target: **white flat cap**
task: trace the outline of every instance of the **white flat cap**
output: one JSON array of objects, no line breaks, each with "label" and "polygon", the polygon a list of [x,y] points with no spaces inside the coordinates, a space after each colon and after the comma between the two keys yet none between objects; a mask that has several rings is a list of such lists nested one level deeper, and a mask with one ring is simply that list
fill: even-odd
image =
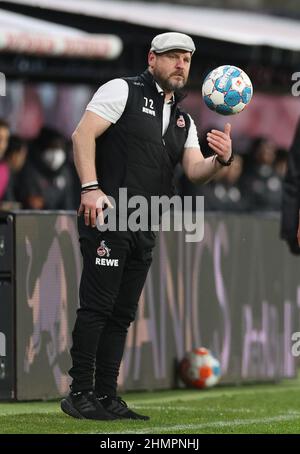
[{"label": "white flat cap", "polygon": [[150,50],[156,53],[161,53],[176,49],[180,50],[184,50],[192,53],[193,54],[195,50],[195,45],[191,37],[185,34],[174,32],[168,32],[166,33],[160,34],[154,37],[152,41]]}]

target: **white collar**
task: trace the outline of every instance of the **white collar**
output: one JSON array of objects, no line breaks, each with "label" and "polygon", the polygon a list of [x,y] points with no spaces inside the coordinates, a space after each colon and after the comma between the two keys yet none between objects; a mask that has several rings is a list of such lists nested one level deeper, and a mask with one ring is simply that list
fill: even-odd
[{"label": "white collar", "polygon": [[[156,86],[157,89],[159,93],[164,93],[163,89],[161,88],[157,82],[155,82]],[[176,101],[175,100],[174,94],[173,94],[171,99],[166,103],[168,104],[172,104]]]}]

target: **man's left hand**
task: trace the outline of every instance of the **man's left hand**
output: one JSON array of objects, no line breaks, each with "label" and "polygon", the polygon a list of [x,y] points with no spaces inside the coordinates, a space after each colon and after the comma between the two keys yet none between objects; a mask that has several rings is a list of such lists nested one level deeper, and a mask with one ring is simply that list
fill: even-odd
[{"label": "man's left hand", "polygon": [[225,162],[229,160],[231,156],[232,150],[232,143],[230,135],[231,129],[231,123],[226,123],[224,130],[224,132],[217,130],[213,129],[207,136],[208,143],[211,149]]}]

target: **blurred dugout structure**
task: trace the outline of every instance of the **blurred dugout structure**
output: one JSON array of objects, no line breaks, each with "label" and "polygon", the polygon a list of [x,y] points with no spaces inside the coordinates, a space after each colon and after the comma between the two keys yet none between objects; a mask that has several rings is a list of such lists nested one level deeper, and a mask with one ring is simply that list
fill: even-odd
[{"label": "blurred dugout structure", "polygon": [[[185,106],[195,120],[200,134],[210,126],[222,128],[226,119],[209,111],[202,101],[201,88],[205,76],[212,68],[228,63],[242,67],[252,79],[254,87],[254,97],[249,107],[241,114],[231,118],[235,143],[241,143],[240,139],[262,137],[272,139],[278,147],[287,149],[290,145],[300,112],[300,105],[297,97],[291,94],[293,84],[297,95],[297,77],[292,81],[292,74],[298,73],[300,57],[300,21],[254,12],[212,8],[189,5],[144,2],[91,0],[83,1],[75,0],[69,1],[18,0],[14,1],[0,1],[0,22],[1,28],[0,69],[7,77],[7,95],[0,100],[0,116],[9,120],[13,132],[27,139],[35,138],[43,125],[57,128],[69,138],[92,95],[101,84],[112,78],[134,75],[145,70],[149,45],[154,35],[167,30],[176,30],[190,34],[194,39],[197,49],[193,59]],[[236,6],[234,2],[224,2],[225,6]]]},{"label": "blurred dugout structure", "polygon": [[[287,17],[295,17],[295,14],[299,13],[299,6],[297,0],[286,0],[283,4],[282,0],[173,0],[172,3],[179,4],[183,4],[201,7],[219,8],[228,9],[240,9],[252,11],[257,11],[286,16]],[[162,0],[144,0],[147,2],[155,2],[160,3]]]},{"label": "blurred dugout structure", "polygon": [[[28,31],[52,35],[52,39],[57,42],[56,49],[51,51],[52,44],[43,55],[56,58],[37,62],[36,57],[41,51],[43,42],[40,35],[40,48],[31,49],[32,59],[23,57],[23,65],[18,64],[20,59],[2,58],[1,65],[5,72],[13,75],[58,80],[94,82],[98,84],[110,78],[138,72],[144,69],[149,43],[155,34],[168,30],[182,31],[191,35],[195,41],[197,50],[193,60],[193,68],[189,86],[199,87],[199,78],[210,68],[230,59],[233,64],[241,64],[245,69],[252,68],[256,87],[272,90],[276,87],[280,92],[289,91],[288,84],[284,88],[283,81],[290,81],[291,73],[298,69],[300,44],[299,35],[299,25],[297,21],[263,14],[223,9],[171,4],[159,2],[147,2],[88,0],[84,2],[77,0],[66,1],[54,0],[50,2],[43,0],[17,0],[13,1],[0,1],[0,8],[6,11],[6,16],[2,12],[2,37],[8,27],[12,30],[20,27],[26,32],[23,36],[23,43],[19,43],[19,52],[13,48],[14,38],[5,49],[19,54],[30,54],[30,47],[26,38]],[[63,51],[65,37],[69,37],[71,42]],[[63,64],[67,55],[74,60],[68,65]],[[21,15],[9,20],[8,11]],[[117,36],[123,41],[123,52],[121,53]],[[103,36],[101,44],[97,36],[100,33],[114,36]],[[24,27],[24,22],[31,21],[30,29]],[[226,6],[230,3],[221,1],[222,4]],[[109,63],[107,58],[115,58]],[[46,21],[40,24],[37,19]],[[85,56],[85,62],[79,60]]]}]

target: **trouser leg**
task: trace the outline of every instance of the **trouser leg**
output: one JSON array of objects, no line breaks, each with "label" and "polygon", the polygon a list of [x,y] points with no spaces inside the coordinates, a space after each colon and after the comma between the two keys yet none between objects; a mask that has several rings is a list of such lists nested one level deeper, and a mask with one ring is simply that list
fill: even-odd
[{"label": "trouser leg", "polygon": [[[83,268],[80,286],[80,307],[77,312],[77,317],[72,335],[73,341],[71,350],[72,366],[69,373],[73,380],[71,387],[73,391],[93,389],[96,353],[100,335],[108,319],[112,314],[115,301],[117,297],[122,278],[123,271],[129,249],[128,242],[116,232],[105,232],[101,233],[96,229],[80,225],[80,236],[81,250],[83,258]],[[108,258],[112,260],[118,260],[118,266],[102,266],[96,263],[96,258]],[[109,257],[106,255],[99,257],[97,250],[104,239],[106,247],[110,248]]]},{"label": "trouser leg", "polygon": [[152,260],[152,249],[154,245],[154,240],[152,235],[150,246],[148,242],[145,248],[137,249],[135,254],[126,262],[124,269],[122,280],[112,314],[108,319],[99,339],[98,348],[96,358],[95,391],[100,395],[106,395],[115,396],[117,392],[117,380],[126,341],[127,332],[131,323],[135,318],[139,300]]}]

